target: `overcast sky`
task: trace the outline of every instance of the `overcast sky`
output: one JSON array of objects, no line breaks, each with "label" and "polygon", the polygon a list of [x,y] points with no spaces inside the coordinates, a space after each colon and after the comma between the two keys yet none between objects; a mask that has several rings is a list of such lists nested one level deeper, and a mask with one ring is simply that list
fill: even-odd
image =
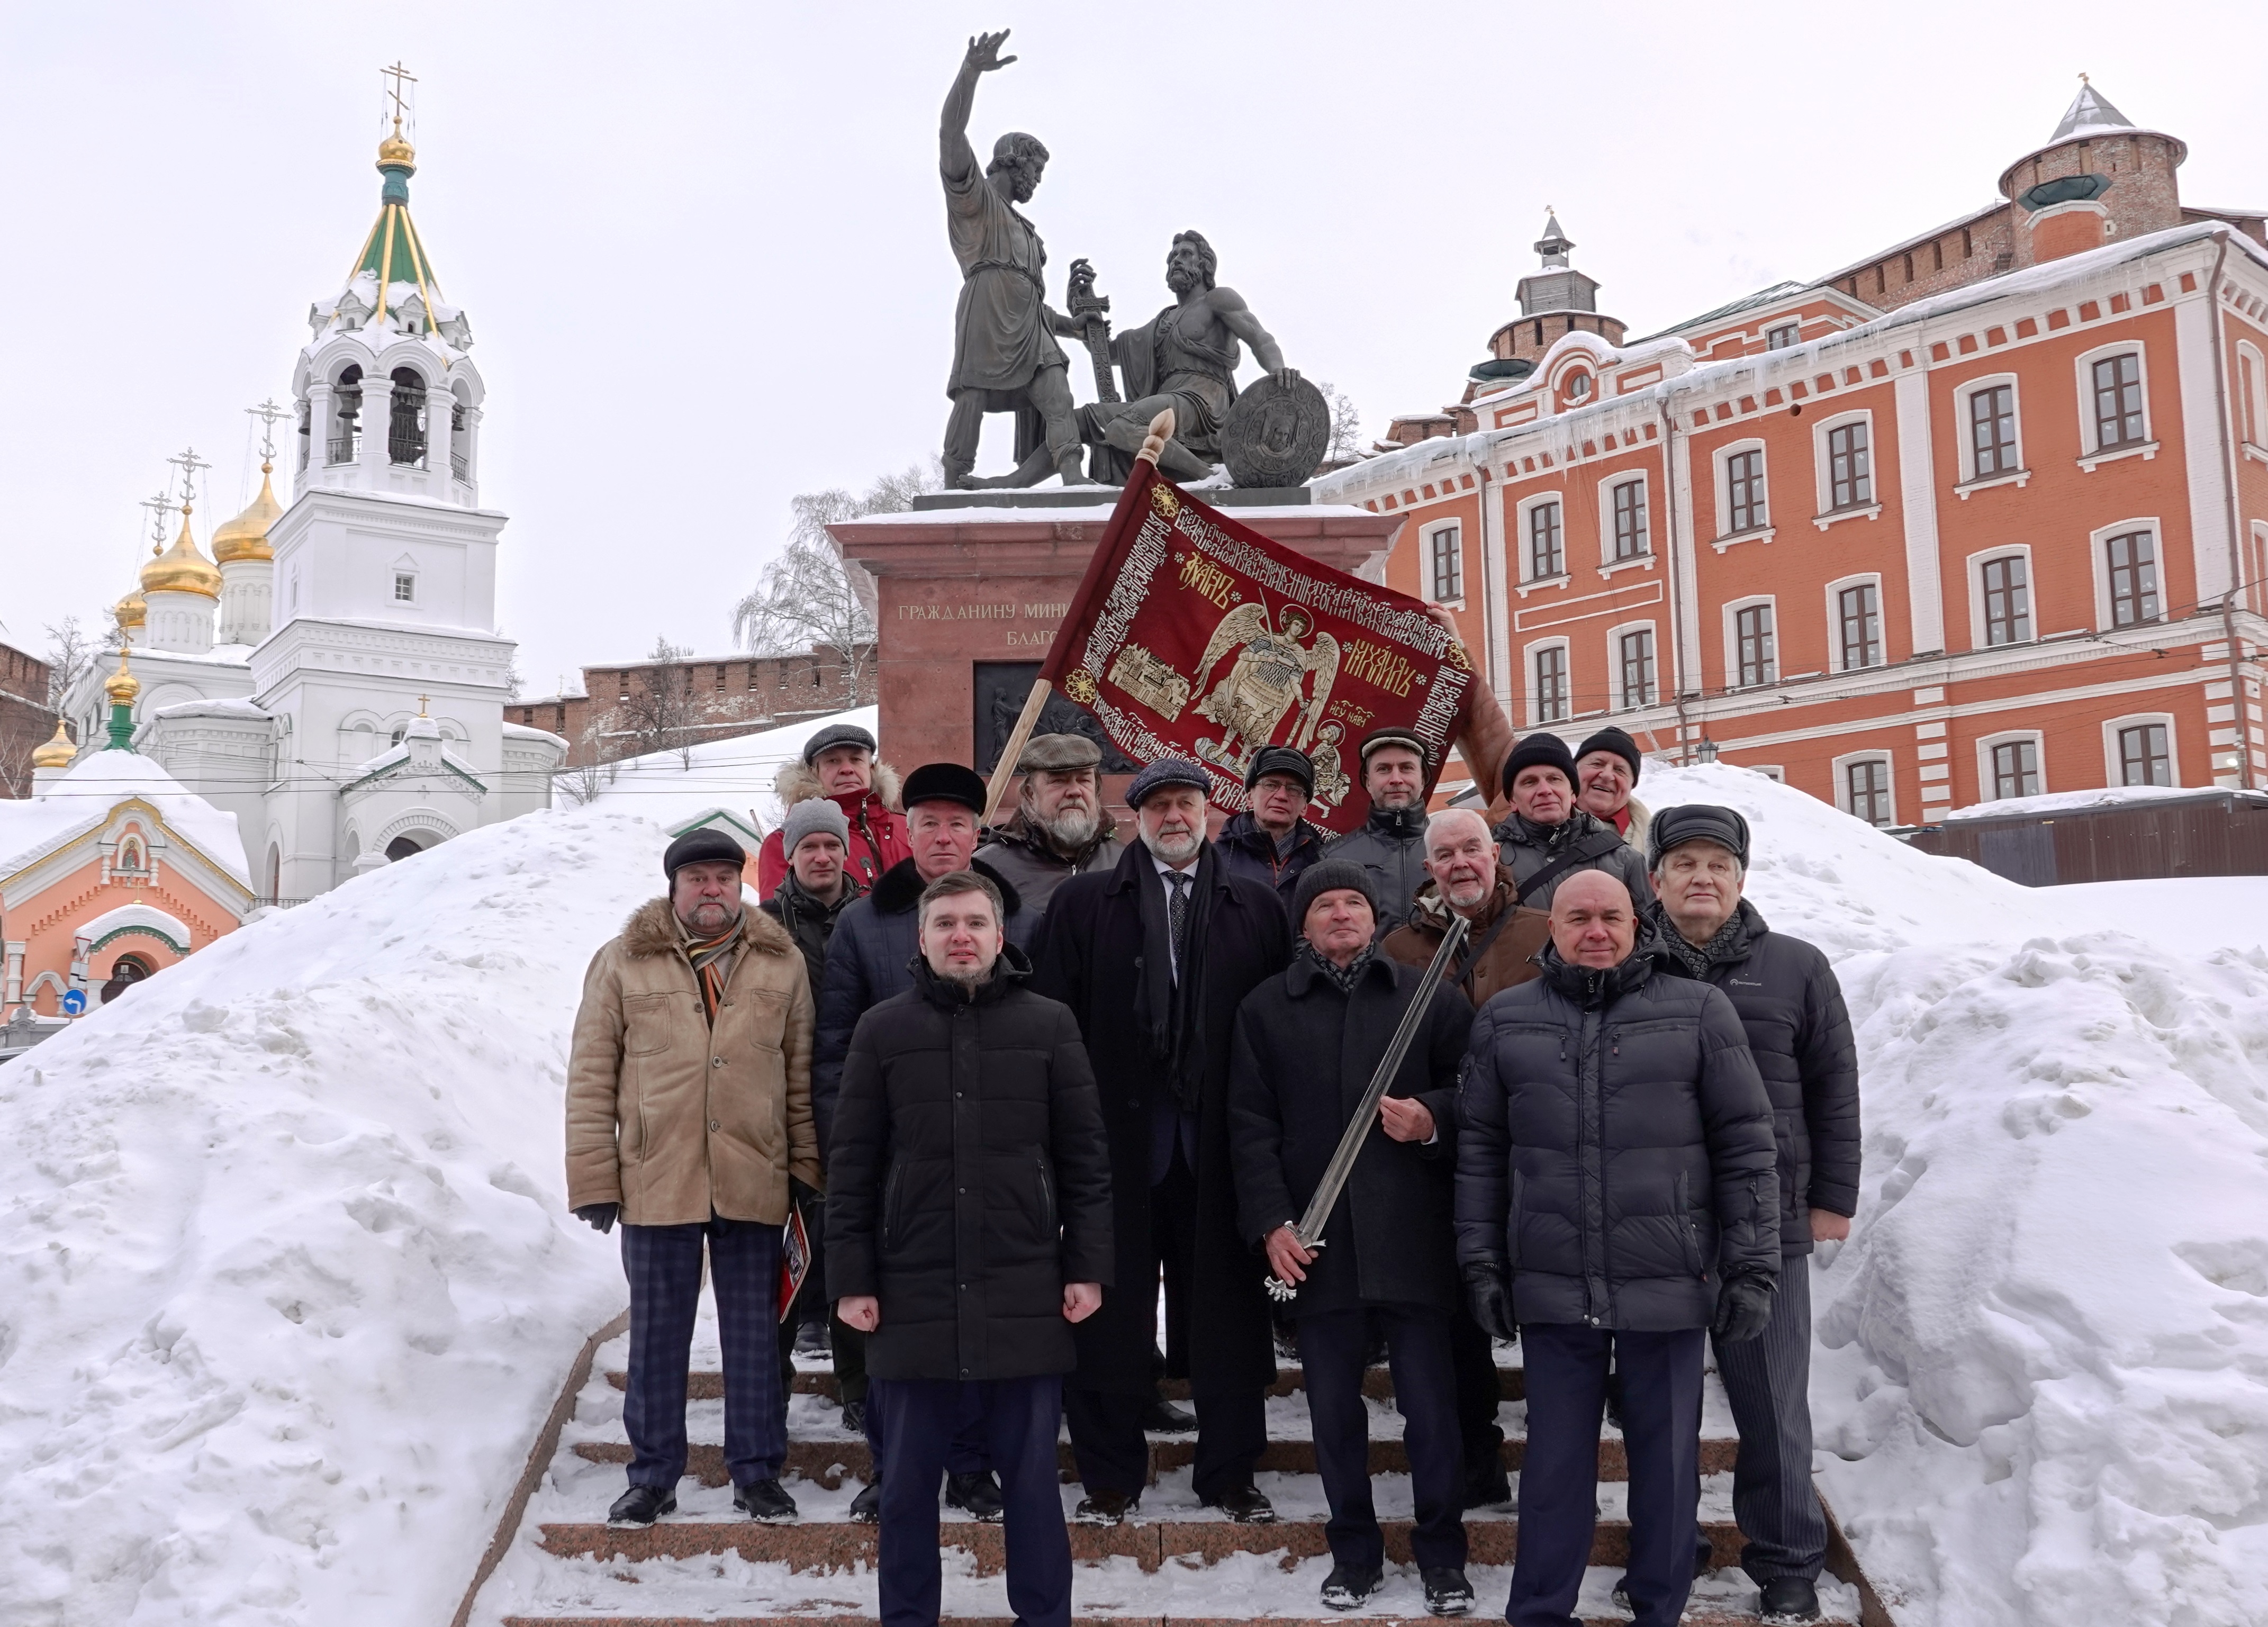
[{"label": "overcast sky", "polygon": [[[1395,414],[1453,401],[1528,269],[1546,204],[1554,204],[1607,308],[1642,335],[1781,278],[1811,278],[1990,201],[1999,169],[2045,140],[2084,71],[2131,119],[2189,142],[2183,197],[2213,206],[2268,206],[2255,78],[2268,27],[2259,0],[2154,11],[2124,4],[1911,4],[1903,7],[1289,4],[717,5],[543,4],[6,4],[0,86],[10,212],[0,284],[13,385],[0,395],[0,626],[35,652],[67,612],[92,620],[130,585],[167,457],[190,443],[214,464],[199,540],[257,490],[245,406],[287,393],[310,302],[336,293],[378,207],[379,67],[399,58],[421,77],[413,210],[448,298],[468,312],[488,388],[482,497],[507,514],[497,602],[532,695],[584,666],[642,655],[659,634],[711,652],[730,647],[730,607],[783,538],[791,497],[928,460],[940,442],[956,290],[937,182],[937,112],[972,30],[1008,26],[1016,63],[982,83],[971,131],[981,153],[1005,129],[1038,134],[1053,157],[1030,212],[1049,244],[1051,302],[1073,257],[1090,257],[1121,321],[1155,311],[1170,234],[1197,226],[1293,365],[1351,394],[1374,434]],[[997,420],[982,470],[1005,467],[1006,423]]]}]

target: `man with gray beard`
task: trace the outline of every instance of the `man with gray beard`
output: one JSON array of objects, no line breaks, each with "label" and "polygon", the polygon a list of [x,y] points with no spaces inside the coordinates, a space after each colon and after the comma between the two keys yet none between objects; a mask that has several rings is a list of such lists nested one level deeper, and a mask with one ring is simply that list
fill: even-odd
[{"label": "man with gray beard", "polygon": [[975,857],[1012,884],[1027,911],[1042,912],[1057,886],[1071,876],[1113,867],[1124,851],[1103,808],[1100,783],[1101,747],[1075,733],[1034,736],[1017,763],[1022,777],[1017,810],[1005,823],[993,828]]}]

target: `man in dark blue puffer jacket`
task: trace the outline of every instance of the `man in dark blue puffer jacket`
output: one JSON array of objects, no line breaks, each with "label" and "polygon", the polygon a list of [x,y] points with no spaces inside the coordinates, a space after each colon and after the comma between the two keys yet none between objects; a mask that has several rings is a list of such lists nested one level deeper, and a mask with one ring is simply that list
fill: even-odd
[{"label": "man in dark blue puffer jacket", "polygon": [[1512,1627],[1569,1627],[1594,1536],[1598,1439],[1610,1357],[1622,1375],[1631,1532],[1626,1588],[1640,1627],[1673,1627],[1692,1585],[1704,1335],[1712,1326],[1727,1343],[1755,1338],[1769,1321],[1780,1254],[1771,1107],[1734,1006],[1711,985],[1661,973],[1653,935],[1645,939],[1627,887],[1609,873],[1580,871],[1558,885],[1542,977],[1496,995],[1476,1017],[1462,1093],[1456,1212],[1460,1257],[1476,1321],[1498,1336],[1524,1341],[1529,1438],[1521,1480],[1521,1535],[1506,1616]]}]

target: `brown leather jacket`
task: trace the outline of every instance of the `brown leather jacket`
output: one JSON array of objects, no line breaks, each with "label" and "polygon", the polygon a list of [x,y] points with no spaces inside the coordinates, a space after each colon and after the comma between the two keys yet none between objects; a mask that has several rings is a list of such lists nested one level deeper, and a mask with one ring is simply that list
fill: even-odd
[{"label": "brown leather jacket", "polygon": [[623,1223],[647,1226],[705,1223],[712,1217],[780,1225],[788,1218],[790,1175],[817,1188],[823,1184],[810,1093],[814,1004],[803,957],[788,931],[765,914],[748,909],[712,1032],[670,902],[662,897],[644,904],[590,964],[573,1032],[566,1093],[568,1207],[619,1202]]},{"label": "brown leather jacket", "polygon": [[[1549,940],[1549,911],[1521,907],[1518,917],[1491,939],[1476,961],[1473,948],[1483,942],[1513,899],[1518,886],[1509,868],[1498,862],[1495,890],[1474,922],[1464,955],[1472,963],[1459,987],[1477,1010],[1495,994],[1537,976],[1541,968],[1531,960]],[[1381,940],[1381,950],[1395,961],[1422,968],[1431,962],[1447,931],[1450,910],[1430,878],[1418,891],[1408,921]]]}]

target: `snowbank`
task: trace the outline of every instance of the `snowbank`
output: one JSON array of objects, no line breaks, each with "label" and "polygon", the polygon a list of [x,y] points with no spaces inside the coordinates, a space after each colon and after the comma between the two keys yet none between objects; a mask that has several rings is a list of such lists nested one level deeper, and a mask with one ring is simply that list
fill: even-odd
[{"label": "snowbank", "polygon": [[659,828],[637,812],[542,813],[481,830],[248,925],[0,1071],[0,1621],[16,1624],[444,1623],[451,1615],[580,1343],[626,1302],[615,1250],[563,1212],[561,1101],[567,1030],[588,956],[657,886]]},{"label": "snowbank", "polygon": [[2067,1627],[2077,1623],[2224,1627],[2268,1621],[2268,968],[2250,883],[2180,881],[2026,890],[1967,865],[1924,856],[1764,777],[1729,768],[1648,768],[1644,793],[1653,806],[1707,799],[1742,807],[1756,828],[1749,894],[1774,927],[1814,939],[1836,959],[1860,1039],[1866,1141],[1861,1206],[1851,1242],[1812,1265],[1818,1331],[1813,1395],[1826,1491],[1904,1627]]}]

